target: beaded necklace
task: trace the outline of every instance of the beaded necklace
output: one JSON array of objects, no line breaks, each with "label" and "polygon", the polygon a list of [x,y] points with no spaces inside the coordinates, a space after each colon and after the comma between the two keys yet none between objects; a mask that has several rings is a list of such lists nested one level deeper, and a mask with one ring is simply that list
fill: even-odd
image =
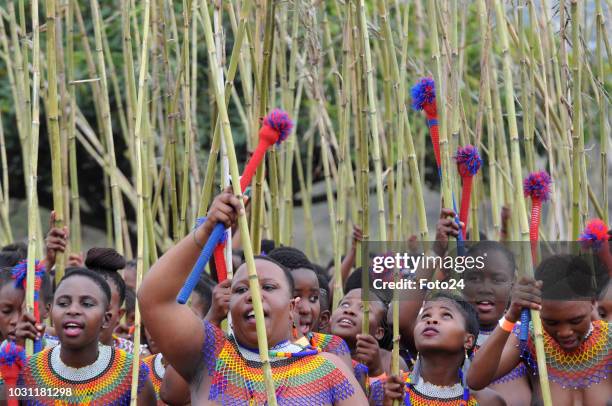
[{"label": "beaded necklace", "polygon": [[[86,404],[91,403],[109,405],[129,405],[131,392],[132,362],[132,355],[109,346],[99,345],[98,350],[98,356],[95,362],[83,368],[73,368],[64,364],[60,357],[61,345],[45,349],[29,358],[28,363],[24,371],[24,379],[27,387],[52,388],[65,388],[67,396],[48,398],[39,397],[26,403],[30,405],[54,405],[58,402],[70,404]],[[149,373],[148,367],[141,363],[139,371],[139,379],[138,392],[142,389]]]},{"label": "beaded necklace", "polygon": [[[461,369],[459,372],[459,382],[451,386],[440,386],[424,381],[416,371],[419,366],[418,361],[415,370],[412,374],[404,373],[403,378],[405,382],[405,390],[404,405],[409,406],[478,406],[478,402],[468,388],[462,383],[463,379]],[[382,406],[384,399],[384,383],[380,380],[372,382],[370,400],[377,406]]]},{"label": "beaded necklace", "polygon": [[165,374],[165,368],[162,362],[163,357],[161,353],[145,357],[142,362],[148,367],[149,371],[149,378],[154,388],[155,393],[158,401],[160,400],[159,394],[163,378]]},{"label": "beaded necklace", "polygon": [[[261,361],[258,352],[239,345],[234,337],[226,337],[220,329],[208,322],[204,322],[205,340],[203,347],[203,361],[211,381],[210,390],[208,399],[226,406],[243,406],[247,404],[265,405],[267,399]],[[341,371],[334,366],[332,362],[317,353],[295,357],[295,353],[303,352],[305,348],[288,342],[283,342],[270,349],[277,354],[270,359],[272,374],[276,389],[276,395],[279,406],[291,405],[302,406],[333,404],[354,394],[354,389]],[[292,353],[292,357],[280,356],[281,353]]]},{"label": "beaded necklace", "polygon": [[[567,351],[562,348],[553,337],[544,330],[544,343],[549,379],[565,388],[582,389],[599,383],[606,379],[612,371],[612,332],[609,322],[602,320],[592,321],[591,331],[579,347],[572,351]],[[533,331],[530,325],[530,337],[527,345],[521,355],[536,375],[537,372],[537,364],[535,356],[535,347],[533,341]]]},{"label": "beaded necklace", "polygon": [[319,348],[324,352],[335,354],[340,356],[351,353],[345,341],[341,338],[337,336],[333,335],[314,332],[310,332],[306,335],[312,347]]}]

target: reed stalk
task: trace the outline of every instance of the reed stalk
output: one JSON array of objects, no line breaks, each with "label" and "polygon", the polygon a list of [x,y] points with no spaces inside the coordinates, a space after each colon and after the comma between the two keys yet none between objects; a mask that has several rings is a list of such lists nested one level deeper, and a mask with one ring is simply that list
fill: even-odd
[{"label": "reed stalk", "polygon": [[379,239],[381,241],[387,241],[384,200],[382,177],[382,167],[380,147],[380,140],[377,110],[377,95],[375,85],[369,35],[367,27],[365,4],[363,0],[359,0],[359,14],[361,29],[361,38],[365,59],[365,72],[367,80],[368,113],[372,138],[372,160],[374,165],[377,196]]},{"label": "reed stalk", "polygon": [[[242,199],[240,198],[242,208],[238,219],[242,244],[249,276],[249,285],[252,297],[255,316],[259,350],[262,365],[262,369],[269,405],[273,406],[277,404],[275,396],[275,388],[268,353],[268,347],[260,288],[254,261],[253,254],[247,221]],[[215,91],[215,98],[222,126],[222,132],[227,148],[233,191],[236,196],[241,196],[238,167],[227,111],[222,86],[218,79],[219,72],[217,71],[216,52],[213,36],[213,32],[208,13],[202,13],[202,17],[206,42]]]},{"label": "reed stalk", "polygon": [[599,96],[597,100],[599,108],[598,115],[599,136],[600,156],[600,173],[602,189],[601,190],[601,200],[603,208],[602,210],[603,214],[602,218],[605,223],[609,225],[608,194],[608,161],[607,154],[609,139],[606,124],[605,95],[603,89],[605,76],[604,73],[604,62],[602,48],[603,39],[606,35],[605,28],[605,22],[601,4],[601,0],[596,0],[596,21],[597,25],[596,32],[596,56]]},{"label": "reed stalk", "polygon": [[101,113],[104,126],[105,136],[108,158],[111,170],[109,178],[110,182],[113,217],[113,226],[115,239],[114,243],[117,250],[120,254],[124,252],[124,244],[122,232],[121,213],[120,209],[121,201],[121,195],[117,181],[117,175],[118,169],[116,163],[114,141],[112,131],[112,123],[110,113],[110,107],[108,97],[108,89],[105,62],[103,51],[101,29],[101,19],[98,0],[91,0],[91,5],[95,37],[95,44],[97,56],[98,70],[100,78],[102,103],[101,104],[102,109]]},{"label": "reed stalk", "polygon": [[[501,1],[496,0],[494,5],[497,18],[497,27],[502,49],[503,71],[505,86],[505,102],[508,115],[509,132],[511,144],[511,153],[514,193],[514,205],[513,216],[518,217],[521,231],[520,237],[522,250],[523,266],[521,267],[526,274],[533,277],[533,271],[531,263],[531,255],[523,247],[529,240],[529,228],[525,205],[525,200],[522,194],[522,170],[518,132],[514,102],[513,78],[511,68],[511,59],[503,9]],[[546,366],[546,355],[544,351],[543,332],[539,311],[531,310],[539,378],[544,406],[552,406],[548,376]]]},{"label": "reed stalk", "polygon": [[[134,139],[135,152],[136,184],[137,201],[136,214],[137,229],[136,280],[136,291],[141,284],[144,268],[145,248],[146,244],[145,235],[145,224],[143,176],[144,176],[143,159],[143,145],[142,140],[146,117],[145,97],[146,95],[145,82],[147,71],[148,57],[150,6],[150,0],[144,0],[144,11],[143,32],[139,74],[136,117]],[[130,405],[137,406],[138,387],[140,345],[141,339],[140,335],[141,327],[140,312],[138,303],[137,302],[135,307],[134,334],[134,348],[132,370],[131,398]],[[154,250],[154,246],[149,248]]]},{"label": "reed stalk", "polygon": [[[53,203],[55,214],[55,222],[54,227],[61,228],[64,226],[64,199],[61,164],[62,160],[59,121],[59,113],[58,98],[56,36],[56,0],[46,0],[46,45],[47,67],[47,83],[48,93],[47,100],[50,146],[51,152]],[[56,254],[55,273],[56,284],[60,281],[64,274],[65,260],[63,251]]]},{"label": "reed stalk", "polygon": [[[4,233],[2,237],[5,244],[7,244],[13,241],[13,236],[10,221],[10,210],[9,185],[8,168],[6,150],[5,138],[2,119],[2,115],[0,112],[0,163],[2,170],[2,184],[0,188],[0,195],[2,200],[0,203],[0,210],[1,222]],[[0,30],[2,30],[1,26]]]},{"label": "reed stalk", "polygon": [[439,139],[441,159],[441,172],[442,174],[441,187],[443,203],[443,207],[450,207],[453,203],[451,181],[450,158],[449,143],[447,135],[446,101],[444,99],[443,73],[438,34],[438,25],[436,9],[436,5],[434,0],[428,0],[427,5],[427,9],[431,34],[430,42],[431,48],[431,57],[434,63],[434,77],[436,85],[437,107],[440,137]]},{"label": "reed stalk", "polygon": [[82,244],[81,227],[80,206],[77,163],[76,138],[76,88],[74,83],[75,75],[74,38],[75,38],[74,25],[74,0],[68,0],[66,24],[67,38],[66,54],[67,62],[67,78],[69,89],[69,115],[67,128],[70,189],[70,200],[71,220],[70,224],[71,248],[73,252],[80,253]]},{"label": "reed stalk", "polygon": [[[28,190],[27,196],[28,200],[28,249],[26,283],[25,308],[27,312],[33,313],[34,305],[35,273],[35,262],[37,246],[37,224],[39,217],[38,209],[37,182],[38,153],[40,122],[40,73],[41,61],[39,11],[39,5],[38,0],[32,0],[31,5],[32,51],[32,95],[31,99],[32,103],[30,141],[29,150],[29,180],[27,184]],[[26,356],[31,356],[33,353],[33,341],[26,338]]]},{"label": "reed stalk", "polygon": [[[266,0],[265,15],[265,25],[264,40],[262,54],[263,60],[259,74],[259,79],[257,95],[258,100],[256,104],[258,117],[264,117],[268,107],[268,97],[270,76],[271,62],[273,52],[273,48],[275,20],[274,16],[275,4],[274,0]],[[251,222],[253,249],[255,253],[261,252],[261,214],[264,208],[263,195],[263,185],[265,170],[265,164],[263,161],[257,170],[252,200],[252,215]],[[259,42],[255,41],[256,50]],[[272,222],[280,220],[272,218]],[[259,24],[260,19],[256,20]]]}]

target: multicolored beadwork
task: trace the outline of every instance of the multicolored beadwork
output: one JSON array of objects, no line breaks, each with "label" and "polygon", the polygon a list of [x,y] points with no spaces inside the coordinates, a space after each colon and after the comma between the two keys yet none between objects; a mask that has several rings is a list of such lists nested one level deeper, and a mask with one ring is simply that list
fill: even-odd
[{"label": "multicolored beadwork", "polygon": [[316,332],[309,332],[307,336],[311,345],[316,348],[320,348],[321,351],[330,353],[341,356],[350,353],[350,349],[346,343],[343,339],[337,336],[329,334],[325,334]]},{"label": "multicolored beadwork", "polygon": [[[267,400],[261,362],[245,359],[235,339],[226,337],[219,328],[205,321],[204,326],[206,338],[203,348],[203,362],[211,381],[209,400],[225,406],[234,406],[250,404],[265,405]],[[293,357],[271,360],[272,373],[275,384],[278,406],[290,406],[332,404],[353,395],[354,389],[341,371],[331,362],[321,355],[312,355],[304,357]]]},{"label": "multicolored beadwork", "polygon": [[[48,348],[30,357],[24,371],[24,382],[27,387],[50,388],[70,388],[71,396],[48,398],[39,398],[27,401],[27,405],[55,405],[59,403],[66,405],[97,404],[103,405],[126,406],[130,404],[132,370],[132,355],[112,347],[100,346],[99,360],[104,354],[105,362],[97,362],[89,366],[77,369],[69,368],[71,375],[82,376],[84,379],[68,379],[61,375],[53,360],[57,358],[56,350],[59,354],[62,346],[57,346],[52,348]],[[138,392],[142,390],[149,374],[149,368],[141,362],[139,373]],[[95,371],[87,370],[94,367]]]},{"label": "multicolored beadwork", "polygon": [[[610,323],[604,320],[597,320],[592,322],[592,331],[588,338],[576,349],[570,352],[565,350],[544,330],[544,345],[549,379],[565,388],[582,389],[599,383],[606,379],[612,371],[612,331],[610,327]],[[537,366],[532,326],[530,326],[530,335],[529,340],[521,355],[525,360],[531,370],[537,373]]]},{"label": "multicolored beadwork", "polygon": [[[491,385],[507,383],[513,381],[522,377],[527,376],[528,372],[528,368],[525,364],[521,362],[511,371],[507,374],[491,382]],[[474,354],[483,345],[494,330],[483,330],[481,329],[478,336],[476,345],[474,349]],[[517,336],[520,329],[520,325],[518,324],[514,326]]]},{"label": "multicolored beadwork", "polygon": [[144,358],[142,361],[147,367],[149,371],[149,378],[154,388],[156,396],[158,406],[166,405],[161,400],[159,395],[161,386],[165,372],[165,369],[162,363],[163,357],[161,353],[159,354],[155,354]]},{"label": "multicolored beadwork", "polygon": [[[441,398],[429,395],[419,392],[415,384],[410,382],[409,374],[404,374],[405,384],[405,390],[404,405],[411,406],[478,406],[478,402],[471,392],[468,399],[464,401],[464,394],[462,393],[452,397],[446,398]],[[371,383],[370,392],[370,399],[373,404],[377,406],[382,406],[384,399],[384,382],[380,381],[375,381]],[[461,388],[457,392],[464,392]]]}]

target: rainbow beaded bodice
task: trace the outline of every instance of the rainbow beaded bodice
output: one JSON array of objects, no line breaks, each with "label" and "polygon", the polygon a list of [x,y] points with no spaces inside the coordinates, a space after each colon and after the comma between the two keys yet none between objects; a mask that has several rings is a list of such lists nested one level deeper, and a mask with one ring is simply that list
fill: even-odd
[{"label": "rainbow beaded bodice", "polygon": [[165,403],[161,402],[160,395],[159,395],[162,382],[165,371],[165,369],[162,363],[162,358],[163,358],[161,354],[154,354],[143,359],[143,362],[147,367],[149,371],[149,378],[153,386],[158,404],[159,405],[164,405]]},{"label": "rainbow beaded bodice", "polygon": [[[65,366],[61,361],[58,362],[61,346],[55,346],[44,350],[30,357],[24,370],[24,382],[27,387],[36,388],[70,388],[71,396],[48,398],[39,398],[25,402],[29,405],[80,405],[84,404],[93,405],[103,405],[128,406],[130,402],[132,370],[132,355],[112,347],[100,346],[98,360],[92,365],[82,368],[76,369]],[[148,367],[141,362],[139,372],[138,392],[142,390],[149,374]]]},{"label": "rainbow beaded bodice", "polygon": [[[556,340],[544,331],[544,344],[547,363],[548,375],[550,380],[564,387],[579,389],[600,383],[612,372],[612,332],[609,321],[597,320],[592,322],[592,331],[586,340],[576,349],[570,352],[566,351],[560,347]],[[535,346],[533,340],[533,330],[531,327],[529,340],[521,355],[533,371],[537,371],[537,365],[535,353]]]},{"label": "rainbow beaded bodice", "polygon": [[316,348],[320,348],[321,351],[330,353],[341,356],[345,354],[349,354],[350,350],[347,345],[345,341],[341,338],[337,336],[333,335],[314,332],[310,332],[307,336],[311,345]]},{"label": "rainbow beaded bodice", "polygon": [[[244,356],[234,338],[227,338],[219,328],[205,321],[204,326],[206,339],[203,348],[203,363],[211,382],[208,399],[224,406],[243,406],[248,404],[265,405],[267,400],[261,362]],[[271,358],[272,373],[276,389],[278,406],[324,405],[333,403],[352,396],[354,389],[341,371],[331,362],[321,355],[311,355],[303,357]]]}]

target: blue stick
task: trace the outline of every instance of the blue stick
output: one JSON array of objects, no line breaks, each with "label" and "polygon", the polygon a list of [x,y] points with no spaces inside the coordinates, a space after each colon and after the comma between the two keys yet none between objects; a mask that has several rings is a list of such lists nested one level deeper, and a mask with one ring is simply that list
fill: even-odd
[{"label": "blue stick", "polygon": [[204,268],[209,261],[217,244],[221,242],[225,232],[225,226],[221,223],[217,223],[201,252],[199,257],[184,285],[179,293],[177,297],[177,302],[181,304],[185,304],[199,280]]}]

